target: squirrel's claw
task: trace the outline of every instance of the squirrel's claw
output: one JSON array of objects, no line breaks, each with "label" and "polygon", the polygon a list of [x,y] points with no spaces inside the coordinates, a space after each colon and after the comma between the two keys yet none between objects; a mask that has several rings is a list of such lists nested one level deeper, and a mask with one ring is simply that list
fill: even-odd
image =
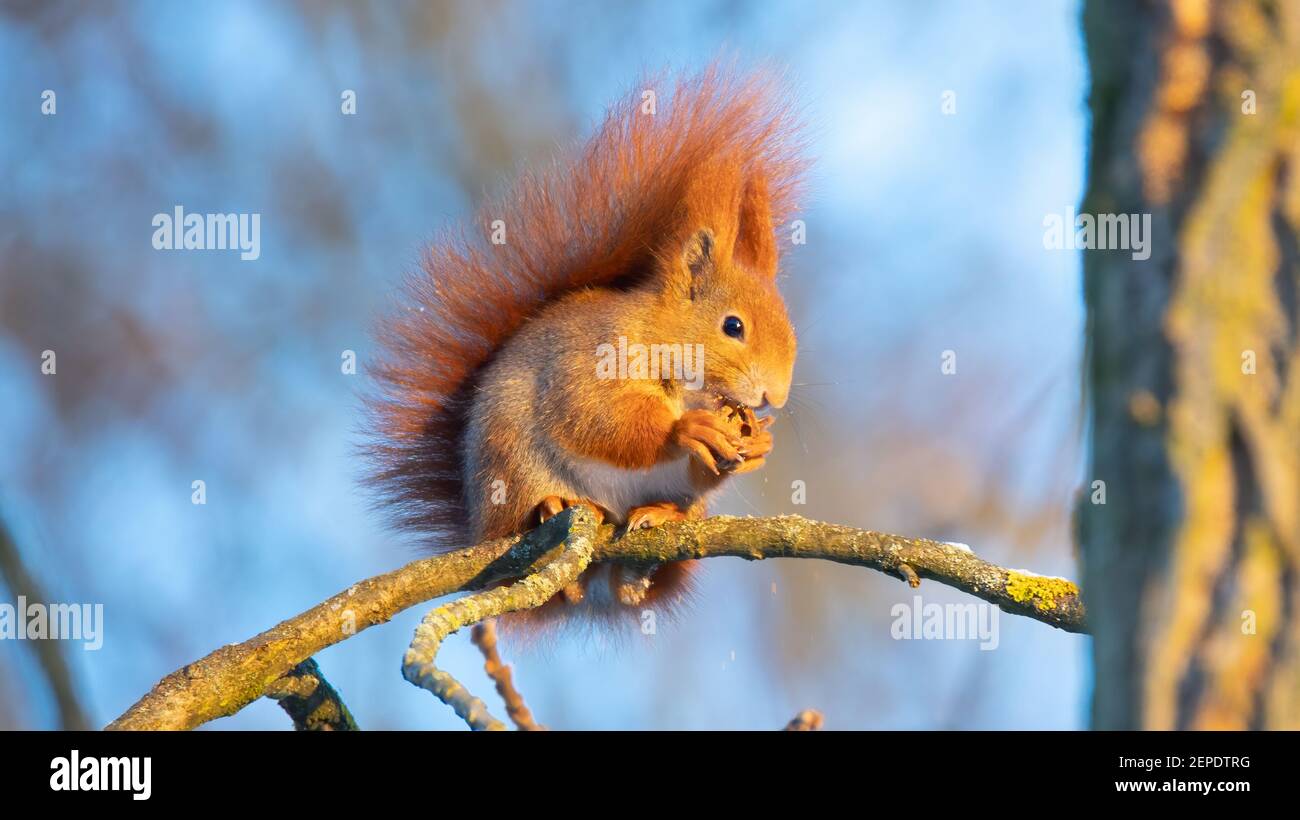
[{"label": "squirrel's claw", "polygon": [[544,523],[551,518],[558,514],[564,509],[563,500],[557,496],[548,496],[538,503],[536,507],[539,523]]},{"label": "squirrel's claw", "polygon": [[760,468],[765,464],[766,458],[762,456],[748,458],[731,472],[737,475],[751,472]]},{"label": "squirrel's claw", "polygon": [[539,524],[544,523],[565,509],[579,505],[587,506],[596,517],[598,523],[603,523],[606,517],[606,511],[596,503],[586,499],[573,499],[553,495],[543,498],[536,506],[536,510]]},{"label": "squirrel's claw", "polygon": [[628,513],[627,524],[627,530],[646,529],[668,522],[684,520],[687,516],[674,502],[661,502],[632,508]]},{"label": "squirrel's claw", "polygon": [[715,475],[720,475],[722,471],[732,471],[746,459],[737,449],[743,441],[722,417],[713,411],[705,409],[698,409],[685,412],[675,423],[672,442],[692,454]]},{"label": "squirrel's claw", "polygon": [[722,474],[712,454],[706,445],[701,442],[693,440],[680,441],[680,445],[687,449],[693,455],[697,458],[702,465],[716,476]]},{"label": "squirrel's claw", "polygon": [[[761,459],[771,452],[773,448],[773,435],[762,428],[750,436],[744,438],[738,450],[746,460],[746,464],[755,459]],[[743,471],[737,468],[737,472]]]}]

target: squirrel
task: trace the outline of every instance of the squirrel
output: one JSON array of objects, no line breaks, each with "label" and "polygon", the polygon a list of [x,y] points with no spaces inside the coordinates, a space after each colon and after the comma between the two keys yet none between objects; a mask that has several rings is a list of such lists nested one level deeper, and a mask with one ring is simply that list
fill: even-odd
[{"label": "squirrel", "polygon": [[[451,549],[525,531],[573,504],[586,504],[605,522],[633,529],[704,515],[707,500],[729,476],[759,469],[772,448],[771,417],[754,414],[787,403],[797,340],[777,285],[778,229],[792,212],[806,171],[797,121],[779,82],[767,73],[742,73],[716,64],[677,82],[670,100],[657,100],[653,90],[630,94],[609,109],[603,123],[582,150],[540,172],[525,173],[507,197],[482,208],[476,220],[487,236],[467,227],[449,229],[426,251],[419,270],[407,277],[399,310],[379,324],[378,392],[371,397],[373,482],[400,527],[428,535],[436,549]],[[521,614],[520,625],[576,610],[599,616],[638,615],[645,606],[673,607],[688,591],[693,561],[646,568],[594,566],[541,609]],[[634,350],[689,355],[702,350],[702,377],[690,382],[679,366],[601,368],[602,352]]]}]

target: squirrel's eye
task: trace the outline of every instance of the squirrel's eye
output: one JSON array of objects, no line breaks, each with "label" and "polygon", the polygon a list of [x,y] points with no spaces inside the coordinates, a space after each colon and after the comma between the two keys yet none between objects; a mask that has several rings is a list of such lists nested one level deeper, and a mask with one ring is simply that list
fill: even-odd
[{"label": "squirrel's eye", "polygon": [[724,333],[729,336],[738,339],[742,339],[744,335],[744,325],[742,321],[739,317],[732,315],[728,315],[724,320],[722,327]]}]

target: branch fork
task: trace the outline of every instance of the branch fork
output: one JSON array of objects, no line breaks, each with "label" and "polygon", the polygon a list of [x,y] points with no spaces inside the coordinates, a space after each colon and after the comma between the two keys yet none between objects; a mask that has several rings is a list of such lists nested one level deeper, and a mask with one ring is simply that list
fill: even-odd
[{"label": "branch fork", "polygon": [[995,566],[961,546],[855,529],[793,516],[762,518],[717,517],[672,523],[619,535],[612,525],[597,525],[590,513],[580,506],[562,512],[533,531],[418,560],[392,572],[363,581],[246,642],[226,646],[165,677],[107,729],[188,729],[233,713],[278,687],[280,679],[323,649],[388,620],[403,609],[459,591],[471,594],[433,609],[421,623],[402,662],[405,679],[432,692],[476,728],[505,728],[483,704],[434,663],[439,646],[451,633],[504,613],[542,605],[593,563],[606,561],[643,565],[726,556],[756,560],[770,558],[810,558],[875,569],[915,586],[924,578],[957,588],[1005,610],[1073,633],[1088,631],[1079,589],[1071,581]]}]

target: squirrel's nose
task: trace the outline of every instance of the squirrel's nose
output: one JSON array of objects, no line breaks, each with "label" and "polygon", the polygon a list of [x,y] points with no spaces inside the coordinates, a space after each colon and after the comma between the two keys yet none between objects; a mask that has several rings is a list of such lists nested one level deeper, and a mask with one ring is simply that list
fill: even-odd
[{"label": "squirrel's nose", "polygon": [[781,392],[774,397],[766,390],[762,395],[762,403],[759,409],[776,408],[780,408],[785,405],[787,397],[787,392]]}]

